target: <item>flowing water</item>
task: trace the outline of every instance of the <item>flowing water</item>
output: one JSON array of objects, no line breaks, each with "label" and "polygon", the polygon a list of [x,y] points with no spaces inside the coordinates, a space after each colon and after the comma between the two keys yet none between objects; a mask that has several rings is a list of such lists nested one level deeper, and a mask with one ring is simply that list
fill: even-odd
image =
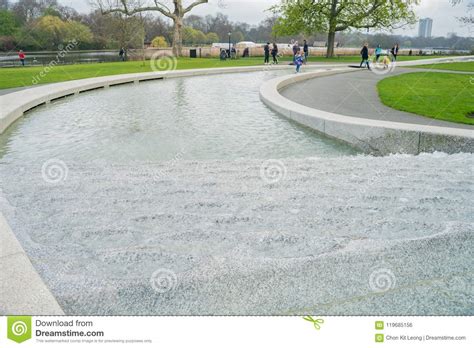
[{"label": "flowing water", "polygon": [[359,154],[347,146],[322,137],[271,112],[257,99],[260,82],[280,73],[269,72],[167,80],[86,93],[39,108],[15,124],[0,139],[0,173],[1,183],[0,208],[38,271],[67,314],[367,314],[473,314],[473,178],[474,158],[473,154],[431,154],[375,157]]}]

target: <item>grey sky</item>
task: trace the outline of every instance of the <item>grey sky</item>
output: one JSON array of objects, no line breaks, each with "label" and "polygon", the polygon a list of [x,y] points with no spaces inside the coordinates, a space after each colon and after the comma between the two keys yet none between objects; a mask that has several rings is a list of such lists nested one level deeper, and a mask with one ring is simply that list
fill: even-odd
[{"label": "grey sky", "polygon": [[[221,12],[229,16],[232,21],[239,21],[246,22],[250,24],[256,24],[270,14],[266,10],[273,5],[278,3],[280,0],[209,0],[209,4],[199,6],[192,12],[199,15],[214,14],[217,12]],[[433,36],[446,36],[448,32],[454,32],[464,36],[472,36],[467,27],[462,27],[455,17],[464,16],[466,12],[467,3],[474,1],[474,0],[464,0],[464,3],[455,7],[450,6],[449,0],[421,0],[421,4],[416,10],[418,17],[429,17],[434,20],[433,27]],[[58,0],[64,4],[75,8],[81,12],[86,12],[90,9],[89,0]],[[417,35],[417,26],[403,30],[398,30],[396,34]]]}]

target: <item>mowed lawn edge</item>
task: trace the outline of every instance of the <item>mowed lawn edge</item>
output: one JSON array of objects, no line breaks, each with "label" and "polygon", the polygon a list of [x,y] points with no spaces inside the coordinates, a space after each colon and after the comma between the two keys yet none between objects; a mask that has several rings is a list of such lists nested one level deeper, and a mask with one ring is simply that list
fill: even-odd
[{"label": "mowed lawn edge", "polygon": [[474,62],[454,62],[452,63],[442,63],[425,65],[409,66],[409,68],[417,68],[432,69],[436,69],[450,71],[456,71],[473,72],[474,74]]},{"label": "mowed lawn edge", "polygon": [[398,110],[412,113],[436,119],[466,124],[474,125],[474,119],[466,116],[474,112],[474,85],[472,82],[471,76],[459,74],[434,72],[414,72],[386,78],[380,81],[377,85],[379,96],[381,100],[385,105]]}]

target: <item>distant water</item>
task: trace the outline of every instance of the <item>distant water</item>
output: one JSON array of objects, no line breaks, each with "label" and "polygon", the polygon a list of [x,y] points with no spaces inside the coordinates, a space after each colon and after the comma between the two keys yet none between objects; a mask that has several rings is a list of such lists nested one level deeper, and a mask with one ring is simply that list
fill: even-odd
[{"label": "distant water", "polygon": [[[59,46],[57,52],[30,52],[26,51],[26,65],[47,65],[54,61],[57,64],[72,64],[89,63],[110,62],[119,61],[120,59],[118,50],[116,51],[92,51],[88,52],[82,51],[70,51],[65,54],[64,47]],[[19,66],[20,64],[17,52],[12,52],[10,53],[0,53],[0,67],[6,67]]]}]

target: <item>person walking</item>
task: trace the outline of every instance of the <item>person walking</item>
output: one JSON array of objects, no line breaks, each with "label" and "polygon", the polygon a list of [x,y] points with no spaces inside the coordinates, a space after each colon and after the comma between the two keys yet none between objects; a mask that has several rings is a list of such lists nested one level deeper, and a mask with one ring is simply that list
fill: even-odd
[{"label": "person walking", "polygon": [[392,57],[393,55],[393,60],[396,61],[397,59],[398,54],[399,50],[399,44],[397,43],[392,47],[391,51]]},{"label": "person walking", "polygon": [[276,43],[273,43],[273,47],[271,51],[271,53],[273,60],[273,64],[277,64],[279,63],[278,60],[278,47]]},{"label": "person walking", "polygon": [[300,50],[298,43],[298,41],[295,41],[295,42],[292,48],[293,52],[293,62],[295,65],[296,61],[296,56],[297,54]]},{"label": "person walking", "polygon": [[302,65],[303,65],[304,61],[304,55],[302,55],[300,49],[295,56],[296,73],[299,73]]},{"label": "person walking", "polygon": [[126,53],[124,48],[122,47],[119,52],[119,56],[123,63],[126,59]]},{"label": "person walking", "polygon": [[382,51],[380,44],[378,44],[375,50],[376,60],[376,62],[378,62],[381,55]]},{"label": "person walking", "polygon": [[18,55],[20,61],[22,66],[24,67],[25,66],[25,62],[26,56],[24,52],[22,51],[24,50],[19,50]]},{"label": "person walking", "polygon": [[304,62],[306,65],[307,61],[309,54],[309,47],[306,40],[304,40],[303,53],[304,51]]},{"label": "person walking", "polygon": [[360,68],[362,68],[364,63],[370,71],[369,58],[369,54],[368,43],[365,43],[362,49],[361,50],[360,55],[361,53],[362,60],[360,64]]},{"label": "person walking", "polygon": [[270,52],[270,44],[268,41],[267,43],[264,47],[264,63],[265,65],[269,64]]}]

